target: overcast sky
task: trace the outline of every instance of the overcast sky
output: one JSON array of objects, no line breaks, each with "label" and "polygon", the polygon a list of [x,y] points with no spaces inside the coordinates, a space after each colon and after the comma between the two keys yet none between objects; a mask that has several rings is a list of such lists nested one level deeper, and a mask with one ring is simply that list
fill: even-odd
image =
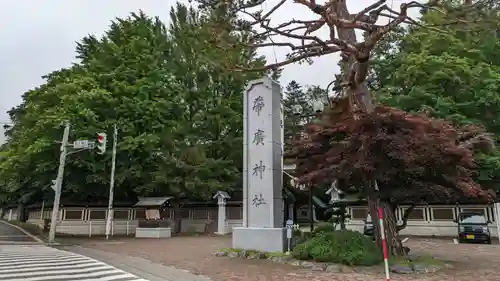
[{"label": "overcast sky", "polygon": [[[176,3],[172,0],[73,0],[69,1],[55,0],[36,1],[32,0],[5,1],[0,10],[0,87],[1,102],[0,111],[0,121],[6,122],[8,118],[6,111],[20,103],[22,93],[42,83],[41,76],[55,70],[69,66],[75,59],[74,47],[76,41],[89,34],[95,34],[100,35],[109,27],[110,21],[117,17],[126,17],[129,13],[143,10],[147,15],[160,17],[164,22],[168,23],[168,15],[171,5]],[[330,82],[338,69],[336,65],[338,57],[334,55],[317,60],[313,66],[303,65],[293,65],[286,67],[281,81],[284,85],[293,79],[300,83],[313,85],[317,84],[324,85]],[[313,16],[308,10],[290,0],[272,19],[277,22],[293,18],[309,18]],[[283,57],[286,51],[281,49],[264,50],[270,61],[278,60]],[[357,11],[375,1],[369,0],[355,0],[350,2],[351,12]],[[269,4],[264,5],[262,9],[268,9],[278,0],[270,0]],[[394,0],[391,4],[399,4],[401,0]]]}]

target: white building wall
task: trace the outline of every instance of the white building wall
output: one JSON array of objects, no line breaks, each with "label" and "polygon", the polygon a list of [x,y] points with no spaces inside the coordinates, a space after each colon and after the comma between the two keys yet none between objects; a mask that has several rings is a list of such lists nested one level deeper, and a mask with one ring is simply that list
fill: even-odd
[{"label": "white building wall", "polygon": [[[467,210],[484,212],[487,217],[491,222],[489,226],[493,237],[498,237],[493,209],[492,205],[470,205],[464,206],[446,205],[418,206],[413,212],[407,223],[407,227],[401,231],[401,235],[434,236],[455,236],[457,232],[457,224],[453,221],[461,211]],[[60,212],[57,233],[88,236],[105,235],[105,217],[108,211],[104,208],[62,208]],[[215,232],[217,227],[217,207],[197,208],[183,209],[180,215],[181,221],[181,232]],[[134,235],[137,227],[140,211],[132,208],[116,208],[115,215],[121,210],[120,217],[115,217],[113,227],[113,235]],[[363,206],[348,207],[347,211],[351,218],[346,225],[348,229],[362,231],[367,212],[367,208]],[[242,226],[242,207],[228,207],[226,227],[230,233],[233,227]],[[45,209],[42,214],[41,210],[30,210],[28,222],[35,224],[42,228],[46,219],[50,219],[52,209]],[[18,220],[17,208],[5,210],[3,219],[8,220],[10,215],[11,220]],[[396,212],[397,218],[400,224],[406,206],[401,206]],[[166,218],[173,218],[171,211]],[[302,216],[308,218],[307,213]]]}]

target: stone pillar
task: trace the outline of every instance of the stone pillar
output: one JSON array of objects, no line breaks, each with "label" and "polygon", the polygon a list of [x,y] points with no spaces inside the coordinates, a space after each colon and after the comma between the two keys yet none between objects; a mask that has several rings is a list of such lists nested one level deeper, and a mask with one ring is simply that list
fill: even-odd
[{"label": "stone pillar", "polygon": [[218,226],[216,234],[223,235],[227,234],[226,223],[226,199],[230,198],[230,197],[227,193],[227,192],[222,191],[218,191],[214,196],[213,198],[217,198],[218,202]]},{"label": "stone pillar", "polygon": [[286,231],[283,226],[283,198],[282,194],[283,176],[283,127],[282,94],[281,85],[267,77],[249,82],[244,94],[244,159],[243,167],[244,171],[243,178],[243,227],[233,227],[233,248],[245,249],[272,252],[281,252],[285,250],[286,236]]}]

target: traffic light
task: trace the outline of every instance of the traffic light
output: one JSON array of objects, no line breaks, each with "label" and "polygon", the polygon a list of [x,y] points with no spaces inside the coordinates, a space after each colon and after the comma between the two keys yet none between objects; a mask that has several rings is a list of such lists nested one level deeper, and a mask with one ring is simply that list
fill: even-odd
[{"label": "traffic light", "polygon": [[97,136],[97,140],[96,145],[98,150],[97,153],[101,155],[105,153],[106,149],[107,135],[106,133],[98,133]]}]

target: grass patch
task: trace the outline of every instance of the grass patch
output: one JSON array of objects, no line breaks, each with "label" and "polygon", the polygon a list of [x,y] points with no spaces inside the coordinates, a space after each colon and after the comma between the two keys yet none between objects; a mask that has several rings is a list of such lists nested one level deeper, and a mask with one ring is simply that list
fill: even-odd
[{"label": "grass patch", "polygon": [[220,249],[217,251],[229,253],[230,252],[236,252],[238,253],[244,250],[241,249],[231,248],[224,248]]},{"label": "grass patch", "polygon": [[282,252],[269,252],[265,253],[265,254],[267,258],[274,257],[280,257],[289,256],[286,253]]},{"label": "grass patch", "polygon": [[282,252],[265,252],[254,250],[246,250],[234,248],[221,248],[223,249],[219,249],[218,252],[222,252],[229,253],[233,252],[236,253],[240,253],[244,251],[248,256],[253,255],[258,253],[262,253],[264,254],[266,258],[275,257],[280,257],[287,256],[287,254]]}]

